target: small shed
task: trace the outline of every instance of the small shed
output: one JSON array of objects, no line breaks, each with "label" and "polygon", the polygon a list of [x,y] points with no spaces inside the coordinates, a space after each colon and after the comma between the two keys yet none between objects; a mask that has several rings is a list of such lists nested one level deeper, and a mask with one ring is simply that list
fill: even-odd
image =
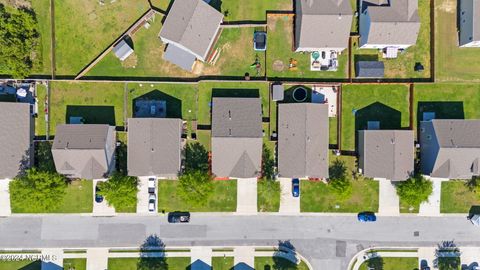
[{"label": "small shed", "polygon": [[118,58],[122,61],[123,61],[131,55],[134,51],[127,42],[123,39],[113,48],[113,51]]},{"label": "small shed", "polygon": [[272,90],[272,100],[275,101],[283,101],[284,99],[284,87],[282,84],[278,83],[274,84],[273,83]]},{"label": "small shed", "polygon": [[381,61],[357,61],[355,69],[357,79],[358,78],[383,78],[384,76],[384,63]]}]

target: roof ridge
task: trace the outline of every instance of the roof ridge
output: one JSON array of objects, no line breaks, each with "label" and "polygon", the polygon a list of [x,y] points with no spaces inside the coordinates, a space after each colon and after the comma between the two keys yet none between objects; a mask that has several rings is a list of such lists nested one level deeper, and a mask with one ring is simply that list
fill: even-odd
[{"label": "roof ridge", "polygon": [[[200,4],[203,0],[196,0],[196,4],[194,10],[193,8],[192,16],[189,16],[188,21],[188,23],[187,23],[183,32],[181,38],[180,38],[178,43],[180,44],[186,34],[187,30],[187,29],[191,23],[193,16],[195,13],[195,12]],[[183,45],[182,46],[183,48]]]}]

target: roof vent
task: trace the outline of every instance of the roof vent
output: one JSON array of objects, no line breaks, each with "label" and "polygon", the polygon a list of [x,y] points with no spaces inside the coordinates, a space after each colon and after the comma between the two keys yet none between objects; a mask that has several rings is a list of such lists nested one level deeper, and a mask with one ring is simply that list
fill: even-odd
[{"label": "roof vent", "polygon": [[340,13],[338,17],[339,20],[343,19],[342,18],[342,14]]},{"label": "roof vent", "polygon": [[228,111],[229,117],[230,121],[232,119],[231,116],[231,111],[230,110]]}]

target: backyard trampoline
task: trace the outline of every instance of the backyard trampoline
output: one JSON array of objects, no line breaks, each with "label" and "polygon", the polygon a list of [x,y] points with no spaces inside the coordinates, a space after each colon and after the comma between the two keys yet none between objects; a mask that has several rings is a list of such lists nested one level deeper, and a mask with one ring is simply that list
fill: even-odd
[{"label": "backyard trampoline", "polygon": [[297,102],[302,102],[306,100],[307,98],[307,90],[303,87],[297,87],[293,92],[293,99]]}]

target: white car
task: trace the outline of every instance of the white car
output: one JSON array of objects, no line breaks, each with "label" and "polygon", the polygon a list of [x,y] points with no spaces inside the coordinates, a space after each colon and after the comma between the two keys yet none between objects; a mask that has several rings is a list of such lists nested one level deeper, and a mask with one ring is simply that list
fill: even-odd
[{"label": "white car", "polygon": [[148,206],[149,212],[154,212],[155,210],[155,204],[156,198],[155,194],[150,194],[149,197],[149,201]]}]

